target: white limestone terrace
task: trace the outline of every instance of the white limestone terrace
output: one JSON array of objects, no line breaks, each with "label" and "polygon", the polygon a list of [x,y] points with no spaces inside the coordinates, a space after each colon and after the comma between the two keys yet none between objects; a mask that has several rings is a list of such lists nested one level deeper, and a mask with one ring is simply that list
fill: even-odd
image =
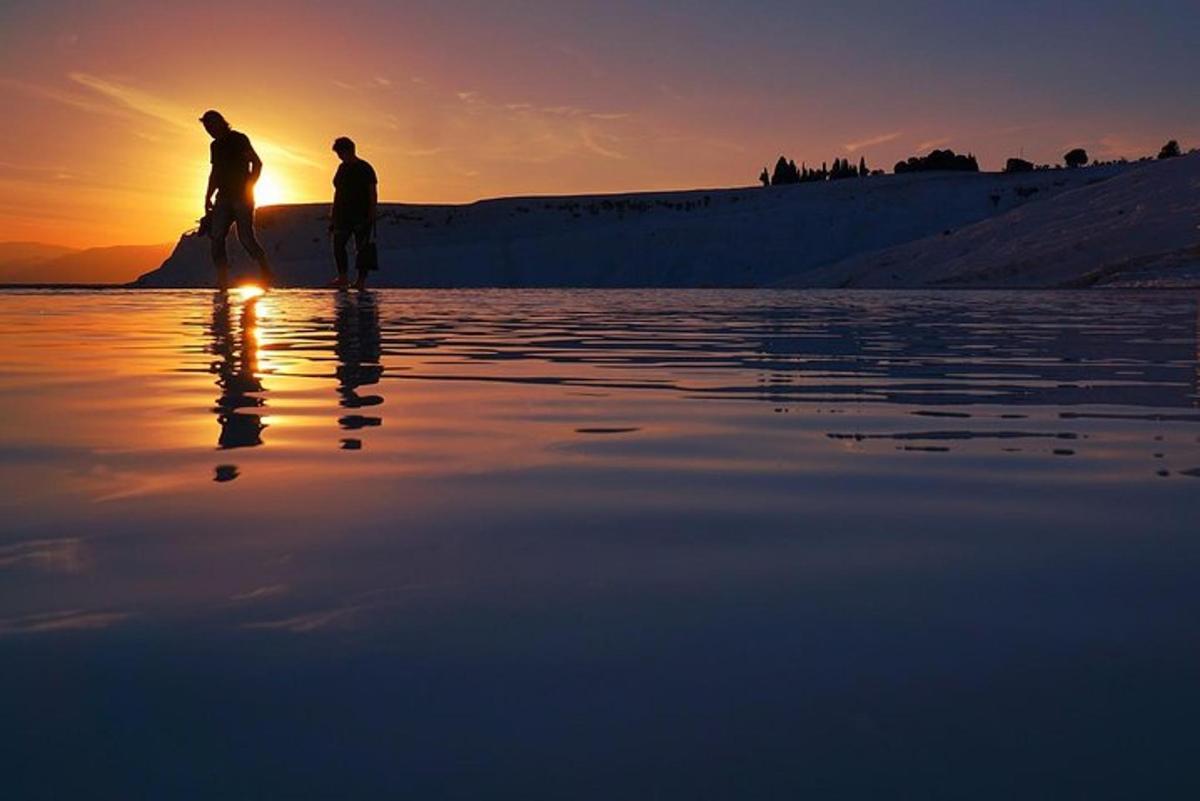
[{"label": "white limestone terrace", "polygon": [[1140,164],[1105,182],[1076,188],[943,235],[933,235],[905,244],[858,255],[812,271],[798,272],[781,283],[788,286],[901,287],[1200,287],[1200,153],[1185,157]]},{"label": "white limestone terrace", "polygon": [[[378,231],[382,269],[371,278],[376,287],[645,287],[906,286],[942,285],[974,258],[990,272],[967,285],[1013,285],[1007,274],[994,272],[1001,242],[1024,242],[1030,253],[1057,253],[1080,227],[1047,221],[1022,240],[1026,219],[1042,220],[1037,210],[1095,203],[1097,232],[1123,222],[1117,207],[1128,209],[1122,253],[1132,258],[1166,241],[1139,232],[1148,215],[1138,203],[1173,218],[1153,230],[1170,230],[1169,246],[1186,247],[1177,218],[1193,212],[1197,190],[1184,176],[1196,173],[1197,156],[1157,163],[1120,165],[1008,175],[980,173],[933,173],[882,176],[786,186],[607,195],[505,198],[462,205],[382,204]],[[334,274],[327,233],[328,203],[268,207],[259,210],[259,232],[282,286],[321,286]],[[207,241],[187,233],[161,267],[141,277],[135,285],[147,287],[212,286]],[[1064,270],[1050,265],[1042,280],[1034,262],[1020,269],[1021,285],[1058,286],[1105,267],[1101,252],[1092,263],[1081,257]],[[236,273],[255,274],[233,236],[228,244]],[[898,257],[912,262],[912,279],[891,277],[908,271],[892,264]],[[998,226],[976,240],[975,227],[990,223]],[[958,243],[979,242],[973,255]]]}]

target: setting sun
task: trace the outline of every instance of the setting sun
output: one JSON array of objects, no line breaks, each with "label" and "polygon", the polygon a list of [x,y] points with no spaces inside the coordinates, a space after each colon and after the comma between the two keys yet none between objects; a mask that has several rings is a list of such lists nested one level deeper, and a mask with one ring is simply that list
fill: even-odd
[{"label": "setting sun", "polygon": [[287,188],[278,178],[275,174],[264,171],[254,188],[255,202],[257,206],[267,206],[287,202],[290,195]]}]

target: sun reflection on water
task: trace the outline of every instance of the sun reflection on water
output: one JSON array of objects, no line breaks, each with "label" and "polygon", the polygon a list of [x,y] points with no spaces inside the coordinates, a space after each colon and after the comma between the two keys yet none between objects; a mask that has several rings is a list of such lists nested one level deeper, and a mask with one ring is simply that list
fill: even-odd
[{"label": "sun reflection on water", "polygon": [[246,301],[259,297],[265,294],[265,289],[259,286],[252,284],[246,284],[236,287],[234,291],[239,300]]}]

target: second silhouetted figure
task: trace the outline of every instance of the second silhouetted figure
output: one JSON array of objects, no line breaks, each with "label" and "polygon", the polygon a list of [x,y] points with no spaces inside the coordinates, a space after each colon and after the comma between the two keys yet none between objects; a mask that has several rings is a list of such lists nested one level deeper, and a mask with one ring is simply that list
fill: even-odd
[{"label": "second silhouetted figure", "polygon": [[357,278],[355,283],[360,290],[365,287],[367,273],[378,266],[372,262],[376,256],[374,238],[378,198],[376,173],[370,164],[357,156],[355,143],[347,137],[340,137],[334,141],[332,148],[341,161],[333,180],[335,191],[330,225],[334,254],[338,275],[331,285],[341,288],[346,287],[348,280],[348,259],[347,246],[352,235],[355,241]]}]

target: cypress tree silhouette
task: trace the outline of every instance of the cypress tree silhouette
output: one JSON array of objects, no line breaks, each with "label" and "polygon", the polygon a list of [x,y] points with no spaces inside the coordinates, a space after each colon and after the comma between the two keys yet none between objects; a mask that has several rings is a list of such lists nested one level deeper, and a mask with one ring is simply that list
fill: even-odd
[{"label": "cypress tree silhouette", "polygon": [[781,155],[777,161],[773,172],[770,179],[772,185],[782,185],[799,183],[800,178],[799,171],[794,162]]},{"label": "cypress tree silhouette", "polygon": [[787,182],[787,177],[788,167],[786,159],[781,155],[778,159],[771,177],[771,183],[773,186],[782,185]]}]

